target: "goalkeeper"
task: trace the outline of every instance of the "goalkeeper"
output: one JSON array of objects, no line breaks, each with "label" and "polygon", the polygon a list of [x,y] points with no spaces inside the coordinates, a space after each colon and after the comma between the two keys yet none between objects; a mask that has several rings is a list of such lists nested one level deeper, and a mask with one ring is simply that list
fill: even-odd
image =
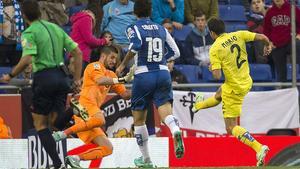
[{"label": "goalkeeper", "polygon": [[111,143],[105,134],[100,127],[105,124],[105,120],[104,115],[100,107],[104,101],[108,92],[112,90],[118,94],[125,99],[129,99],[131,96],[131,92],[128,91],[122,83],[128,82],[132,80],[134,72],[134,68],[131,68],[129,73],[124,77],[118,78],[114,72],[110,70],[116,66],[117,60],[118,52],[116,48],[112,46],[106,46],[102,49],[99,61],[91,63],[87,66],[84,72],[83,79],[83,84],[82,89],[80,94],[79,103],[73,105],[77,111],[82,112],[87,111],[89,116],[90,117],[82,118],[74,116],[75,120],[75,124],[69,128],[63,131],[58,131],[53,134],[55,141],[59,141],[65,138],[71,134],[77,133],[78,137],[86,144],[93,143],[99,146],[88,150],[78,155],[68,156],[66,158],[66,163],[74,168],[80,168],[80,160],[92,160],[105,157],[112,154],[113,147]]}]

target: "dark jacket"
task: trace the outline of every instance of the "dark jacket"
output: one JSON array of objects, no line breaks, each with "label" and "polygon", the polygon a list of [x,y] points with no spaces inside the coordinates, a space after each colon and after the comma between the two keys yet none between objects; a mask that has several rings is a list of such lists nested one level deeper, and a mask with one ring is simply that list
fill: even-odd
[{"label": "dark jacket", "polygon": [[185,60],[186,64],[197,65],[204,61],[205,62],[209,61],[209,57],[208,53],[209,49],[213,43],[213,40],[210,35],[207,29],[205,32],[199,32],[198,29],[194,28],[187,37],[185,41]]}]

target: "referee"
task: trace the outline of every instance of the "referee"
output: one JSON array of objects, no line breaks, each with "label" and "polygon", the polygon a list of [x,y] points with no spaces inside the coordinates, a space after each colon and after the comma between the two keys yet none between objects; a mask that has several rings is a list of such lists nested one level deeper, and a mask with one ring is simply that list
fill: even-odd
[{"label": "referee", "polygon": [[48,116],[51,112],[64,113],[67,94],[70,90],[70,86],[67,73],[64,64],[64,49],[71,53],[72,57],[74,57],[74,63],[75,71],[73,75],[74,79],[74,85],[78,92],[81,84],[80,80],[82,65],[82,54],[76,43],[72,41],[70,37],[58,26],[54,24],[40,19],[41,13],[37,0],[23,0],[22,10],[26,21],[30,26],[22,33],[22,44],[23,50],[22,57],[17,65],[11,72],[12,73],[2,75],[2,80],[8,82],[14,77],[24,70],[28,64],[32,63],[34,73],[32,91],[33,89],[33,101],[34,113],[32,113],[34,124],[42,144],[46,151],[50,156],[53,162],[54,168],[65,168],[58,156],[56,149],[56,144],[47,125]]}]

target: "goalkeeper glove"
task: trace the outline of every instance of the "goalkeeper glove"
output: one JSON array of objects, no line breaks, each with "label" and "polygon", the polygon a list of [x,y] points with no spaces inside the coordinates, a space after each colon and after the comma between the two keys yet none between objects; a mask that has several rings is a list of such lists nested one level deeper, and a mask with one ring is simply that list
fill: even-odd
[{"label": "goalkeeper glove", "polygon": [[130,70],[124,77],[118,78],[113,78],[113,80],[114,84],[125,83],[131,82],[134,78],[135,66],[134,64],[130,69]]}]

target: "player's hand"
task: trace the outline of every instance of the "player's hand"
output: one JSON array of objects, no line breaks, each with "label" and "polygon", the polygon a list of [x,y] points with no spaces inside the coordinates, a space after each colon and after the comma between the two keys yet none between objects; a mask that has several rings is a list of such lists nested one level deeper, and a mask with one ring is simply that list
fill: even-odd
[{"label": "player's hand", "polygon": [[12,78],[8,75],[10,74],[3,74],[1,80],[0,78],[1,82],[5,83],[8,83],[11,79]]},{"label": "player's hand", "polygon": [[122,64],[120,64],[116,70],[115,73],[118,74],[116,75],[120,77],[122,73],[125,68],[126,67]]},{"label": "player's hand", "polygon": [[172,24],[175,28],[181,30],[183,28],[183,24],[182,24],[178,22],[174,22],[173,20]]},{"label": "player's hand", "polygon": [[209,64],[208,68],[211,73],[212,71],[212,66],[213,65]]},{"label": "player's hand", "polygon": [[133,65],[130,69],[130,70],[124,77],[124,78],[126,82],[130,82],[134,79],[135,65]]},{"label": "player's hand", "polygon": [[81,80],[74,80],[72,86],[73,95],[75,95],[79,93],[80,93],[81,89]]},{"label": "player's hand", "polygon": [[263,55],[266,56],[268,56],[272,51],[275,47],[271,41],[269,45],[264,47],[264,51]]},{"label": "player's hand", "polygon": [[296,37],[297,40],[300,40],[300,34],[297,34]]},{"label": "player's hand", "polygon": [[263,54],[264,56],[268,56],[271,52],[272,51],[272,47],[269,45],[270,46],[265,46],[264,49]]}]

